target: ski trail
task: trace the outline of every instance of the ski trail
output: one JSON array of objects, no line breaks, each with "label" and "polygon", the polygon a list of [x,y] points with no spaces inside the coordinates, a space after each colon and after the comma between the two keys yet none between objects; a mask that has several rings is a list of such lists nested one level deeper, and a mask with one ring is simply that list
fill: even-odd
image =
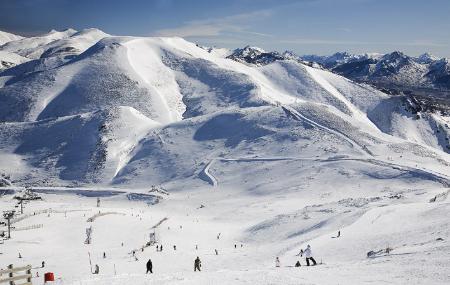
[{"label": "ski trail", "polygon": [[215,159],[212,159],[203,169],[200,173],[199,176],[201,179],[206,181],[212,185],[214,187],[216,187],[218,185],[218,181],[209,171],[210,168],[213,163],[214,163]]},{"label": "ski trail", "polygon": [[371,158],[358,158],[338,157],[322,158],[324,159],[317,158],[279,157],[275,157],[231,158],[223,158],[219,157],[211,160],[202,170],[199,175],[201,179],[206,181],[214,187],[218,186],[218,179],[208,171],[215,161],[226,162],[257,162],[294,161],[303,161],[322,162],[324,163],[338,161],[356,161],[391,168],[397,170],[413,173],[420,178],[436,181],[447,187],[450,187],[450,177],[443,174],[434,172],[430,170],[414,167],[402,165]]},{"label": "ski trail", "polygon": [[306,66],[305,67],[305,68],[308,73],[322,88],[345,104],[348,109],[355,115],[357,115],[360,117],[364,117],[361,111],[355,107],[352,103],[348,101],[346,97],[343,95],[331,84],[323,77],[320,75],[318,70],[314,68]]},{"label": "ski trail", "polygon": [[181,114],[172,110],[166,97],[154,86],[152,78],[159,69],[161,69],[160,64],[155,59],[156,55],[149,53],[147,44],[140,39],[135,39],[126,43],[128,61],[135,73],[139,76],[146,86],[149,91],[156,96],[152,96],[154,100],[155,108],[157,111],[158,120],[162,123],[166,124],[178,121],[181,119]]},{"label": "ski trail", "polygon": [[282,108],[288,116],[295,118],[293,119],[299,121],[303,120],[307,122],[312,125],[343,138],[345,140],[352,146],[356,146],[361,151],[371,156],[373,156],[373,154],[366,146],[362,146],[358,143],[343,133],[339,131],[331,129],[306,117],[298,112],[298,111],[288,106],[284,105],[283,104]]}]

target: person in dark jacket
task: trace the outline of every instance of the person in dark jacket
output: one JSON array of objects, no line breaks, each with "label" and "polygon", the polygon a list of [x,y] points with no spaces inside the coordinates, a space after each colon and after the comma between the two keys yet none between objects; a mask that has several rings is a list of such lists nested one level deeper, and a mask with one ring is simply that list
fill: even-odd
[{"label": "person in dark jacket", "polygon": [[146,264],[146,270],[147,268],[146,274],[150,273],[148,272],[153,273],[152,270],[152,262],[150,258]]},{"label": "person in dark jacket", "polygon": [[198,256],[197,257],[194,262],[194,271],[201,271],[201,262]]}]

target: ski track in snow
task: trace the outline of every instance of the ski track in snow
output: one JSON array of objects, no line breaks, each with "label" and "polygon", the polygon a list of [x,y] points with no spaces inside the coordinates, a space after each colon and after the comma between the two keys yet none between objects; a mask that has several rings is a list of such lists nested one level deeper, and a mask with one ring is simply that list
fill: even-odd
[{"label": "ski track in snow", "polygon": [[322,162],[347,161],[357,161],[390,168],[402,171],[415,173],[430,180],[437,181],[446,187],[450,187],[450,177],[440,173],[437,173],[427,169],[420,168],[402,165],[373,158],[348,158],[332,157],[324,159],[312,158],[283,157],[261,157],[239,158],[222,158],[218,157],[211,160],[209,162],[201,171],[199,177],[210,184],[215,188],[219,183],[219,179],[210,172],[210,168],[215,161],[228,162],[260,162],[267,161],[265,162],[284,161],[307,161]]},{"label": "ski track in snow", "polygon": [[215,159],[213,159],[207,163],[200,173],[199,177],[204,180],[211,184],[214,188],[215,187],[218,185],[218,181],[215,176],[211,174],[209,170],[213,163],[214,163]]},{"label": "ski track in snow", "polygon": [[[125,44],[128,50],[127,54],[129,63],[137,74],[147,86],[147,88],[157,95],[159,100],[159,104],[163,109],[162,111],[159,107],[160,114],[168,114],[168,118],[160,118],[162,119],[161,123],[168,123],[173,122],[178,120],[172,113],[172,111],[164,95],[159,92],[148,80],[146,75],[148,70],[145,69],[149,67],[142,65],[146,62],[152,62],[152,55],[147,53],[149,52],[145,50],[145,43],[143,43],[141,39],[137,39],[129,41]],[[145,56],[150,57],[146,60]]]},{"label": "ski track in snow", "polygon": [[362,146],[355,141],[350,138],[346,135],[338,131],[329,128],[310,119],[301,114],[296,110],[288,106],[284,105],[282,107],[285,112],[292,116],[295,120],[299,121],[303,120],[309,123],[314,126],[343,138],[345,140],[350,143],[350,145],[358,147],[362,153],[365,153],[371,156],[373,156],[373,154],[366,146]]}]

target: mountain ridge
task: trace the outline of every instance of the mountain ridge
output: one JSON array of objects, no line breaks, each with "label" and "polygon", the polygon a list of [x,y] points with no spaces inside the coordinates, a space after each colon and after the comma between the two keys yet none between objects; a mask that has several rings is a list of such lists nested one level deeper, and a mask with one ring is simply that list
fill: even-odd
[{"label": "mountain ridge", "polygon": [[[72,30],[52,33],[10,45],[33,59],[0,72],[0,125],[2,129],[0,153],[14,163],[0,165],[0,172],[12,177],[12,183],[20,185],[124,185],[142,187],[149,183],[171,185],[182,182],[198,186],[206,182],[227,183],[227,177],[211,180],[207,165],[221,165],[242,159],[262,163],[278,158],[291,160],[319,158],[324,160],[338,156],[370,161],[376,158],[386,164],[399,152],[407,158],[398,158],[405,167],[413,167],[420,161],[429,172],[444,173],[450,163],[448,115],[421,108],[420,102],[384,93],[370,86],[352,81],[298,58],[291,52],[280,53],[268,52],[250,46],[231,54],[202,47],[180,38],[119,37],[107,35],[95,28],[79,32]],[[403,60],[403,54],[395,54],[389,60],[394,63]],[[229,177],[239,176],[237,168],[227,169]],[[78,46],[76,53],[65,48]],[[286,175],[296,171],[287,168]],[[36,137],[44,137],[37,143]]]}]

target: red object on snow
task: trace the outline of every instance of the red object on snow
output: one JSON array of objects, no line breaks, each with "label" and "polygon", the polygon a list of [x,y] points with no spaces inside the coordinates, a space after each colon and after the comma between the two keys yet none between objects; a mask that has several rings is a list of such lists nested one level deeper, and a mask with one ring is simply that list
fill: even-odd
[{"label": "red object on snow", "polygon": [[50,272],[46,273],[44,275],[44,282],[53,281],[54,281],[54,273]]}]

